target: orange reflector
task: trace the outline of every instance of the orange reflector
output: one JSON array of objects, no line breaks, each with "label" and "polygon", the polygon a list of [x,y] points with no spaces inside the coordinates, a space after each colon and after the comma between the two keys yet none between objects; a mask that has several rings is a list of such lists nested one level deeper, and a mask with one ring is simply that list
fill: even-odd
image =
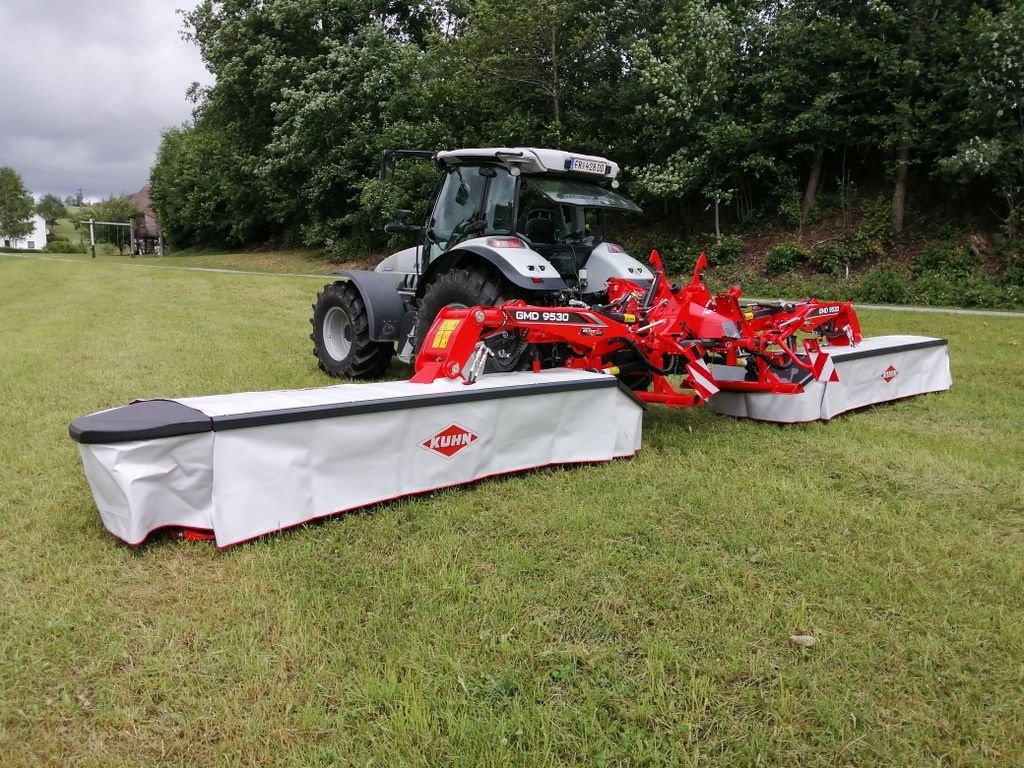
[{"label": "orange reflector", "polygon": [[448,346],[452,332],[459,326],[459,320],[448,319],[442,321],[437,331],[434,335],[431,346],[434,349],[444,349]]}]

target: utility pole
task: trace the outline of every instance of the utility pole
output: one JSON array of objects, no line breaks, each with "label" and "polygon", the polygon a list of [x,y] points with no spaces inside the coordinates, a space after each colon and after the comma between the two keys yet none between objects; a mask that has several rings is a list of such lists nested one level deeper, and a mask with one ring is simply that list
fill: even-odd
[{"label": "utility pole", "polygon": [[94,225],[94,220],[90,218],[89,222],[90,244],[92,258],[96,258],[95,238]]}]

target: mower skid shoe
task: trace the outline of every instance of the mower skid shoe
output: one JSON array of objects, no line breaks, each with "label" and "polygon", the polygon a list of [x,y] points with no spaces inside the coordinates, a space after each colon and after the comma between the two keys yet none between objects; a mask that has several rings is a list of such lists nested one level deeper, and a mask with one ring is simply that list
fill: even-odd
[{"label": "mower skid shoe", "polygon": [[811,372],[795,371],[803,391],[798,394],[776,394],[765,392],[728,391],[729,379],[741,380],[744,370],[735,366],[712,365],[712,371],[722,390],[709,400],[708,406],[717,413],[769,422],[788,423],[829,420],[840,414],[868,406],[928,393],[948,390],[952,384],[946,340],[919,336],[882,336],[864,339],[856,346],[825,347],[839,380],[818,381]]},{"label": "mower skid shoe", "polygon": [[470,387],[457,380],[442,379],[427,385],[402,382],[339,385],[317,389],[248,393],[140,402],[82,417],[70,425],[71,436],[78,442],[86,474],[104,525],[114,536],[136,545],[158,528],[173,527],[212,531],[221,547],[367,505],[504,474],[550,465],[606,461],[635,454],[640,446],[643,407],[609,375],[562,369],[535,373],[490,374]]}]

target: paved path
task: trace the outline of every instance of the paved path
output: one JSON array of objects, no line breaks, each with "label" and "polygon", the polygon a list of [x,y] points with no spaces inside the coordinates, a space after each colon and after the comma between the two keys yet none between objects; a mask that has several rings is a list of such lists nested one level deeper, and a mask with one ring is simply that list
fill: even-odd
[{"label": "paved path", "polygon": [[[864,304],[855,301],[855,306],[859,309],[870,310],[982,316],[1010,318],[1024,318],[1024,312],[911,306],[880,305]],[[302,273],[265,272],[236,269],[177,266],[162,264],[153,264],[136,261],[129,261],[122,264],[113,263],[118,266],[228,274],[267,276],[279,276],[313,278],[324,281],[329,280],[331,276],[325,273],[316,274]],[[36,260],[43,260],[82,264],[91,263],[91,260],[63,258],[48,255],[0,253],[0,256]],[[759,302],[775,302],[779,299],[758,299],[743,297],[747,300]],[[113,262],[101,262],[109,265]]]},{"label": "paved path", "polygon": [[[274,272],[221,268],[177,266],[165,264],[158,264],[148,263],[136,260],[131,260],[121,263],[103,261],[98,263],[116,266],[158,269],[166,270],[247,275],[268,276],[279,276],[313,278],[324,280],[330,277],[324,273],[316,274],[300,273]],[[76,259],[45,255],[32,255],[9,253],[0,253],[0,257],[8,257],[32,260],[40,260],[79,264],[86,264],[93,263],[91,259]]]}]

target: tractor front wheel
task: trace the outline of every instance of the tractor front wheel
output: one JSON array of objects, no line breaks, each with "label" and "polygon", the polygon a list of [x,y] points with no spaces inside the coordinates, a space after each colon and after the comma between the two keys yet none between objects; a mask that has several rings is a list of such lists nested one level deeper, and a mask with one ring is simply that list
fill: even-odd
[{"label": "tractor front wheel", "polygon": [[362,379],[382,377],[394,353],[394,347],[392,343],[375,342],[370,339],[368,314],[365,303],[358,290],[350,282],[337,282],[326,286],[318,295],[316,303],[312,306],[313,316],[310,321],[313,327],[310,337],[314,344],[314,354],[318,359],[320,369],[331,376]]}]

